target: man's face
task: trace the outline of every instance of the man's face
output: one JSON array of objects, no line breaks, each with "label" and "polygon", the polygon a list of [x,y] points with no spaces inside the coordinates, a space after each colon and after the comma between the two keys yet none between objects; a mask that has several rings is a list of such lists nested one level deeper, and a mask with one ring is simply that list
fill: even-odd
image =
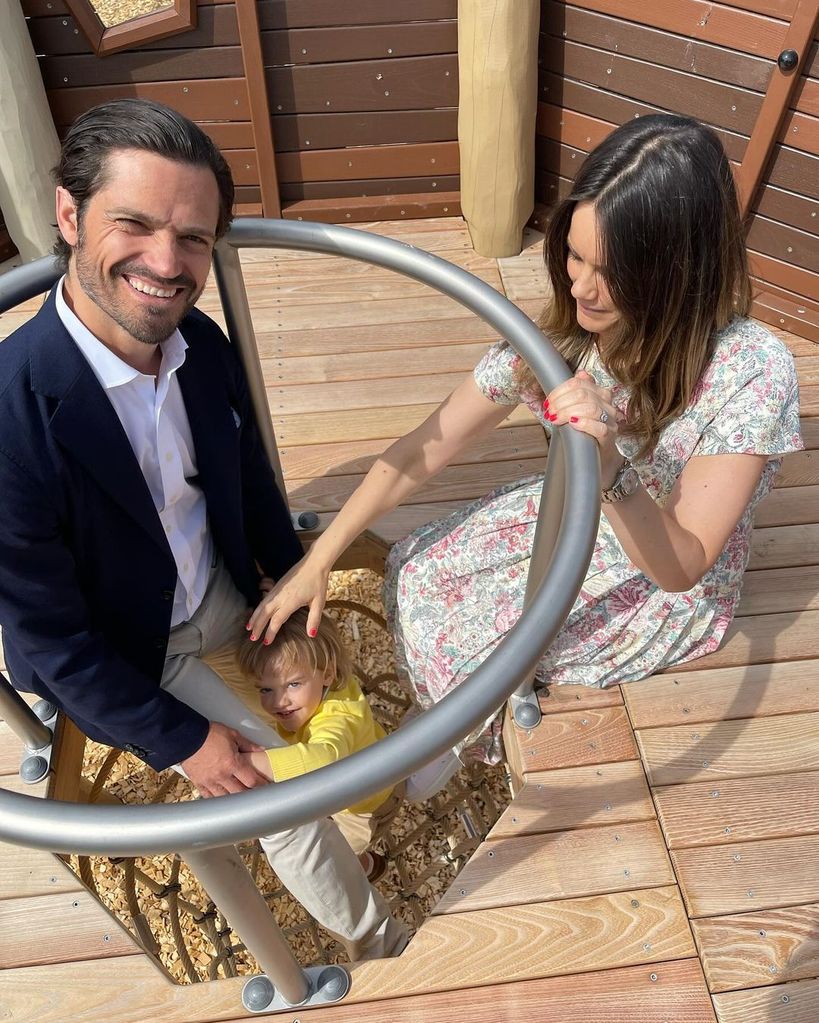
[{"label": "man's face", "polygon": [[134,340],[153,346],[166,339],[196,302],[207,280],[219,210],[219,192],[212,170],[181,163],[139,150],[121,150],[111,153],[106,162],[104,184],[87,203],[79,224],[70,194],[58,188],[57,213],[59,228],[73,251],[69,267],[68,291],[75,313],[96,336],[117,348],[127,348]]}]

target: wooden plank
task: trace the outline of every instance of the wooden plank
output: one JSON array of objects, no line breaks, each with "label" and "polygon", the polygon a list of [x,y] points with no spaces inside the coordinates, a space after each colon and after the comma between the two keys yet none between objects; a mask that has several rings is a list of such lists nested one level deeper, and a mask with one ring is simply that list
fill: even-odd
[{"label": "wooden plank", "polygon": [[754,317],[769,323],[783,325],[814,342],[819,342],[819,314],[808,308],[807,301],[794,302],[783,299],[775,294],[772,287],[768,286],[753,296],[751,309]]},{"label": "wooden plank", "polygon": [[85,87],[102,87],[139,83],[173,83],[183,79],[188,80],[230,78],[241,78],[244,74],[241,48],[237,46],[209,46],[204,51],[207,56],[203,61],[203,50],[196,48],[162,50],[149,54],[139,51],[118,53],[114,59],[103,61],[93,53],[40,57],[39,62],[44,85],[49,90]]},{"label": "wooden plank", "polygon": [[819,216],[811,217],[819,208],[819,203],[814,199],[778,189],[770,184],[765,184],[758,194],[755,203],[756,212],[770,218],[805,230],[816,229]]},{"label": "wooden plank", "polygon": [[749,249],[749,266],[752,273],[763,280],[768,280],[772,283],[805,296],[814,300],[819,300],[819,280],[818,275]]},{"label": "wooden plank", "polygon": [[346,180],[325,180],[313,182],[296,181],[283,183],[280,188],[282,202],[291,201],[353,197],[370,198],[377,196],[395,196],[404,193],[420,194],[441,192],[446,193],[458,192],[460,185],[460,175],[439,175],[434,177],[379,178]]},{"label": "wooden plank", "polygon": [[537,771],[526,774],[523,786],[489,833],[489,840],[609,824],[654,819],[654,809],[640,761],[621,762],[542,772]]},{"label": "wooden plank", "polygon": [[730,625],[720,648],[715,652],[668,669],[667,673],[673,673],[724,667],[808,659],[819,657],[819,611],[804,611],[746,617],[736,620]]},{"label": "wooden plank", "polygon": [[[375,460],[395,438],[382,440],[290,447],[278,449],[286,480],[290,478],[341,475],[349,472],[366,473]],[[545,461],[546,445],[544,432],[539,426],[533,425],[493,431],[478,441],[458,457],[457,465],[495,462],[510,458],[540,458]]]},{"label": "wooden plank", "polygon": [[262,33],[261,42],[266,66],[281,66],[366,60],[388,56],[399,58],[457,52],[457,19],[392,23],[388,25],[339,25],[328,28],[288,29]]},{"label": "wooden plank", "polygon": [[603,689],[571,684],[559,685],[550,684],[546,688],[538,690],[538,702],[542,714],[547,714],[607,707],[623,706],[623,697],[620,685]]},{"label": "wooden plank", "polygon": [[552,834],[546,840],[541,834],[501,839],[480,845],[433,911],[434,916],[521,905],[552,900],[673,884],[675,879],[658,825],[652,821],[564,831]]},{"label": "wooden plank", "polygon": [[[776,479],[776,486],[800,486],[811,485],[819,483],[819,452],[815,449],[807,449],[802,451],[794,452],[785,457]],[[812,375],[815,370],[813,366],[814,357],[806,357],[798,360],[798,365],[807,360],[810,367],[809,371]]]},{"label": "wooden plank", "polygon": [[736,844],[678,850],[671,854],[689,914],[692,918],[756,911],[810,903],[819,900],[819,872],[816,868],[819,855],[819,834]]},{"label": "wooden plank", "polygon": [[775,489],[760,503],[755,514],[755,524],[759,527],[765,527],[803,523],[812,523],[816,521],[819,504],[819,484],[810,486],[801,486],[797,488]]},{"label": "wooden plank", "polygon": [[761,717],[819,710],[819,659],[771,664],[743,665],[738,667],[687,671],[678,673],[672,670],[624,687],[623,692],[633,727],[638,729],[691,724],[737,718]]},{"label": "wooden plank", "polygon": [[819,832],[819,772],[805,772],[781,776],[734,779],[724,779],[718,782],[694,783],[655,788],[653,794],[668,846],[673,849],[782,837]]},{"label": "wooden plank", "polygon": [[[542,470],[544,461],[540,458],[449,466],[437,474],[404,500],[403,506],[441,501],[446,502],[463,499],[473,499],[485,495],[495,487],[514,482]],[[361,474],[353,475],[341,475],[312,479],[287,479],[288,494],[299,508],[322,512],[338,511],[364,478]]]},{"label": "wooden plank", "polygon": [[757,528],[753,534],[751,544],[751,554],[748,566],[750,570],[791,567],[816,563],[819,558],[819,523],[811,523],[768,528]]},{"label": "wooden plank", "polygon": [[546,36],[541,51],[544,70],[559,73],[568,67],[571,77],[632,98],[703,119],[718,126],[746,135],[750,134],[761,106],[762,98],[759,93],[698,77],[694,74],[661,67],[646,61]]},{"label": "wooden plank", "polygon": [[695,921],[692,924],[710,991],[719,992],[811,978],[819,975],[819,944],[815,941],[819,929],[819,904]]},{"label": "wooden plank", "polygon": [[[266,388],[272,416],[289,416],[319,413],[331,409],[341,412],[372,408],[374,401],[378,401],[381,415],[388,419],[392,413],[384,413],[394,405],[405,404],[438,403],[448,396],[464,378],[464,373],[459,371],[428,374],[402,378],[387,378],[379,381],[377,392],[366,394],[367,390],[357,381],[342,381],[318,384],[299,384],[285,387],[273,386]],[[798,529],[808,527],[792,527]]]},{"label": "wooden plank", "polygon": [[747,245],[752,249],[788,263],[791,263],[815,273],[819,272],[819,259],[816,236],[789,226],[783,225],[757,214],[752,219],[747,235]]},{"label": "wooden plank", "polygon": [[635,733],[650,785],[664,785],[705,780],[713,781],[734,777],[748,777],[819,769],[819,711],[757,719],[739,719],[694,726],[674,726],[640,730]]},{"label": "wooden plank", "polygon": [[687,957],[694,951],[688,926],[676,888],[667,887],[517,907],[513,915],[503,908],[429,918],[399,959],[360,964],[353,972],[353,985],[362,1000],[386,993],[410,995],[439,990],[456,990],[480,984],[511,982],[535,976],[552,976]]},{"label": "wooden plank", "polygon": [[[53,963],[138,955],[144,954],[133,938],[111,914],[87,891],[69,893],[58,893],[0,901],[0,960],[5,968],[36,966]],[[71,941],[55,940],[55,924],[59,919],[70,932]]]},{"label": "wooden plank", "polygon": [[400,23],[419,20],[424,21],[455,18],[457,13],[456,0],[392,0],[386,7],[382,0],[357,0],[354,6],[340,8],[336,0],[261,0],[258,4],[262,29],[288,29]]},{"label": "wooden plank", "polygon": [[815,1023],[819,1006],[819,979],[779,985],[774,987],[714,995],[713,1000],[719,1023]]},{"label": "wooden plank", "polygon": [[680,0],[654,5],[650,11],[635,8],[630,0],[569,0],[573,6],[628,20],[638,20],[653,27],[744,52],[772,58],[779,54],[787,25],[781,20],[760,16],[746,10],[737,10],[722,4],[713,5],[703,0]]},{"label": "wooden plank", "polygon": [[815,566],[800,567],[747,572],[744,578],[740,603],[736,613],[738,617],[748,615],[794,611],[819,608],[819,572]]},{"label": "wooden plank", "polygon": [[459,174],[459,160],[458,143],[454,141],[363,147],[342,150],[336,149],[283,153],[277,154],[277,167],[281,182],[343,180],[377,178],[411,178],[427,174],[454,175]]},{"label": "wooden plank", "polygon": [[460,192],[443,192],[439,193],[412,193],[381,197],[373,197],[305,200],[289,203],[284,206],[282,214],[286,219],[309,220],[327,223],[360,223],[377,219],[393,221],[403,218],[432,218],[448,215],[461,216]]},{"label": "wooden plank", "polygon": [[[649,59],[656,64],[761,92],[766,90],[774,65],[772,61],[652,28],[649,23],[640,24],[551,1],[542,5],[542,31],[559,38],[636,58]],[[567,60],[567,71],[572,68]]]},{"label": "wooden plank", "polygon": [[534,731],[519,734],[519,744],[523,767],[526,772],[636,759],[636,749],[625,709],[618,706],[545,716]]},{"label": "wooden plank", "polygon": [[115,99],[135,97],[159,101],[171,105],[181,113],[195,120],[249,120],[250,113],[245,80],[238,78],[187,80],[170,83],[134,83],[123,85],[68,88],[49,91],[48,98],[55,124],[70,124],[82,113],[99,103]]},{"label": "wooden plank", "polygon": [[281,152],[311,148],[325,149],[372,145],[449,141],[457,138],[457,106],[432,110],[413,110],[358,112],[276,114],[273,118],[273,127],[277,150]]},{"label": "wooden plank", "polygon": [[437,55],[267,69],[266,78],[273,113],[345,111],[357,111],[436,108],[457,105],[457,54]]}]

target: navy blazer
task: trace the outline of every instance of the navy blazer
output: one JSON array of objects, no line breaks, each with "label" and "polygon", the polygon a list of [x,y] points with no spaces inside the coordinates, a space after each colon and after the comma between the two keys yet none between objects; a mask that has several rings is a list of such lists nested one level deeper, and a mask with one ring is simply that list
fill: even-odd
[{"label": "navy blazer", "polygon": [[[207,733],[207,719],[160,689],[177,577],[176,566],[143,475],[113,407],[86,360],[60,321],[52,293],[36,316],[0,344],[0,615],[7,666],[15,687],[47,697],[63,709],[88,736],[116,747],[134,749],[158,771],[197,751]],[[214,322],[195,309],[179,325],[189,349],[178,375],[196,452],[199,485],[205,494],[212,537],[236,585],[252,607],[258,602],[259,563],[267,575],[277,579],[303,554],[258,433],[242,369],[229,342]]]}]

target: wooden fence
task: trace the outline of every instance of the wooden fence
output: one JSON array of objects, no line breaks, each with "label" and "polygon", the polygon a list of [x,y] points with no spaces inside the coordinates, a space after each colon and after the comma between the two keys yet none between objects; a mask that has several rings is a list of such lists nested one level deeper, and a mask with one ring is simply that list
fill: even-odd
[{"label": "wooden fence", "polygon": [[[199,0],[195,29],[101,58],[96,56],[61,0],[22,0],[58,131],[95,103],[117,96],[146,96],[166,102],[197,120],[220,146],[233,170],[240,212],[341,222],[460,214],[457,133],[457,0],[355,0]],[[536,223],[549,203],[564,192],[586,153],[619,123],[650,111],[667,110],[694,115],[715,127],[733,164],[749,215],[748,243],[759,292],[754,313],[767,321],[819,342],[819,57],[814,36],[818,0],[678,0],[648,4],[630,0],[542,0],[539,101],[536,131]],[[787,49],[798,53],[797,69],[781,71],[776,60]]]},{"label": "wooden fence", "polygon": [[[720,5],[693,0],[648,4],[625,0],[543,0],[541,21],[536,190],[540,219],[547,204],[565,193],[584,156],[616,126],[635,116],[662,110],[692,115],[714,126],[734,166],[741,195],[749,214],[748,243],[757,293],[754,311],[759,318],[819,342],[819,59],[815,37],[817,0],[724,0]],[[796,69],[782,71],[776,64],[780,53],[794,49],[801,61]]]}]

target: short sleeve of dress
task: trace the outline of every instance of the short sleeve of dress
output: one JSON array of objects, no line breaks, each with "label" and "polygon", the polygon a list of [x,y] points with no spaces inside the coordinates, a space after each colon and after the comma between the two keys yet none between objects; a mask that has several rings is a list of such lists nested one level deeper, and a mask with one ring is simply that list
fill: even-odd
[{"label": "short sleeve of dress", "polygon": [[516,370],[522,361],[511,346],[501,340],[490,348],[474,369],[474,379],[480,391],[490,400],[498,404],[510,406],[520,404],[523,400],[516,378]]},{"label": "short sleeve of dress", "polygon": [[764,329],[750,330],[740,330],[730,342],[719,346],[708,387],[720,405],[704,427],[693,455],[744,453],[776,455],[798,450],[804,446],[800,436],[798,386],[793,357],[784,344]]}]

